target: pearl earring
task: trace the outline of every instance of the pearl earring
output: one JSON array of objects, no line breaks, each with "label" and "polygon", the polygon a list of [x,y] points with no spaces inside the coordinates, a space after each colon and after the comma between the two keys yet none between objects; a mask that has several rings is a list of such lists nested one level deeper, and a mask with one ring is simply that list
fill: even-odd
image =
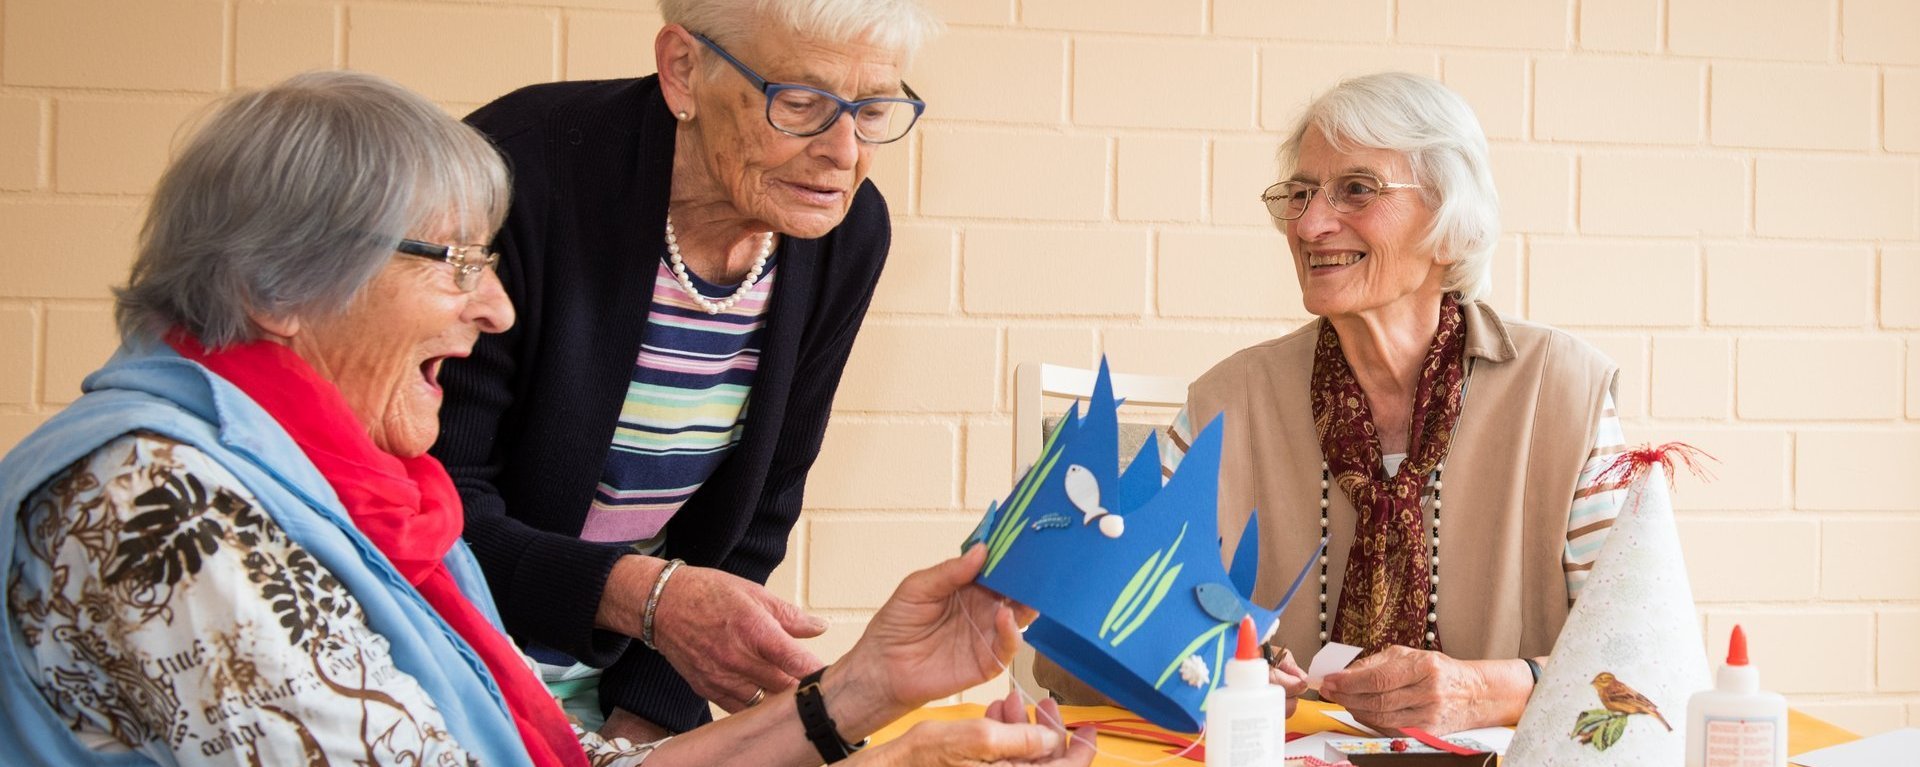
[{"label": "pearl earring", "polygon": [[676,113],[677,119],[684,122],[690,119],[690,116],[688,112],[683,110]]}]

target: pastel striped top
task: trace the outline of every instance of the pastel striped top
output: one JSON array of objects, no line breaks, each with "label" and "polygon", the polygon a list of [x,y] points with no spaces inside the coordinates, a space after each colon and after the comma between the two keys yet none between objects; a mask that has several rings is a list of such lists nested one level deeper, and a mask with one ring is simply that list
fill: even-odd
[{"label": "pastel striped top", "polygon": [[[662,529],[710,476],[739,441],[759,361],[762,330],[776,271],[771,258],[760,279],[742,300],[729,310],[710,316],[687,295],[663,260],[656,274],[652,302],[632,377],[615,429],[606,463],[580,537],[593,542],[631,544],[645,553],[659,549]],[[689,279],[710,299],[731,295],[732,289],[715,286],[689,273]]]},{"label": "pastel striped top", "polygon": [[[1625,436],[1610,392],[1606,396],[1595,441],[1583,465],[1569,513],[1563,565],[1570,602],[1578,597],[1626,495],[1625,482],[1600,483],[1599,476],[1618,454],[1626,451]],[[1195,434],[1187,411],[1183,407],[1168,430],[1168,439],[1159,440],[1163,479],[1170,477],[1179,464]],[[1390,474],[1395,472],[1405,454],[1383,455],[1383,467]]]}]

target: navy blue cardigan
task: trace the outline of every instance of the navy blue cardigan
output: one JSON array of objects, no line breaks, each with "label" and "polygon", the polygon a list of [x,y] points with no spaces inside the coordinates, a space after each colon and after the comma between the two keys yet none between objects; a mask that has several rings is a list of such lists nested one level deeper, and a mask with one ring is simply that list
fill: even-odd
[{"label": "navy blue cardigan", "polygon": [[[511,331],[481,339],[470,358],[445,365],[441,436],[433,450],[452,474],[466,507],[466,537],[484,568],[509,632],[519,641],[550,647],[607,670],[600,691],[603,711],[618,706],[674,730],[686,730],[709,718],[707,706],[658,653],[593,625],[610,568],[626,549],[577,539],[601,473],[640,346],[663,242],[676,125],[653,78],[544,84],[515,91],[466,118],[498,144],[514,171],[512,210],[494,245],[502,254],[499,273],[519,315]],[[665,555],[762,582],[785,555],[787,537],[801,510],[805,477],[818,452],[834,393],[883,266],[891,237],[887,207],[872,183],[863,183],[843,224],[817,241],[783,238],[760,362],[740,443],[668,525]]]}]

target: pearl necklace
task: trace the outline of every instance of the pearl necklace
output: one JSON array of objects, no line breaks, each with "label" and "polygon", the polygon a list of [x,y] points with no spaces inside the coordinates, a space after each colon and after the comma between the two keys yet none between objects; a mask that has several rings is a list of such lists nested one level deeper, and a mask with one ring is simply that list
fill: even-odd
[{"label": "pearl necklace", "polygon": [[[1443,462],[1436,465],[1430,476],[1430,488],[1432,515],[1430,545],[1430,582],[1429,611],[1426,617],[1425,649],[1433,649],[1437,639],[1437,611],[1439,582],[1439,552],[1442,502],[1440,495],[1442,488],[1441,476],[1444,466]],[[1319,586],[1319,616],[1320,626],[1319,639],[1324,646],[1330,639],[1328,621],[1328,559],[1325,549],[1330,540],[1329,513],[1330,467],[1323,459],[1322,468],[1320,511],[1320,525],[1322,529]]]},{"label": "pearl necklace", "polygon": [[685,292],[709,315],[714,315],[731,309],[741,301],[758,281],[771,254],[773,245],[773,232],[763,234],[760,249],[745,278],[731,295],[717,301],[709,299],[700,293],[690,279],[681,254],[670,211],[665,220],[665,239],[670,269]]}]

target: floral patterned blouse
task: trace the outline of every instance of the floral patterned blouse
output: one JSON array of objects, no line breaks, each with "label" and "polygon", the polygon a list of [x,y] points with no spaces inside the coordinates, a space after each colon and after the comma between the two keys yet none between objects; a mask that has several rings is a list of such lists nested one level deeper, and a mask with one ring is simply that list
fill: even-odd
[{"label": "floral patterned blouse", "polygon": [[[25,640],[22,655],[41,694],[87,746],[97,751],[139,751],[162,763],[205,765],[254,764],[382,764],[467,765],[475,762],[448,733],[440,712],[413,678],[394,666],[386,640],[370,628],[358,602],[323,566],[286,536],[235,477],[201,452],[155,434],[123,434],[53,478],[22,505],[14,569],[7,577],[7,605]],[[595,767],[638,764],[658,745],[605,739],[576,729]]]}]

